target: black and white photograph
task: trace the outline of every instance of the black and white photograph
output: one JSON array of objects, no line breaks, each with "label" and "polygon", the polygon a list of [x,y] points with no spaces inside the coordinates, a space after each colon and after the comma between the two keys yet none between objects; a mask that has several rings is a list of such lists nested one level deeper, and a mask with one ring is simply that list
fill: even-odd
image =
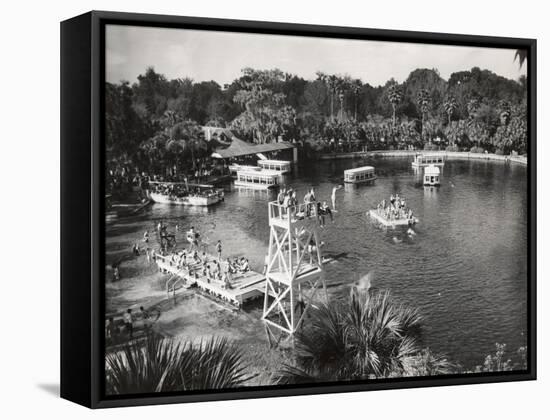
[{"label": "black and white photograph", "polygon": [[175,28],[112,23],[105,26],[103,104],[104,163],[104,388],[106,397],[166,393],[382,381],[413,378],[456,377],[527,371],[529,366],[528,275],[529,207],[528,50],[455,45]]}]

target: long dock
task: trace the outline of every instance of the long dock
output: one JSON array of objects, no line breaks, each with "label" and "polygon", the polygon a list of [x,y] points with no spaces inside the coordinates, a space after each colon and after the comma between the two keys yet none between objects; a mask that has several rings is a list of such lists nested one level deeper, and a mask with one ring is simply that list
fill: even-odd
[{"label": "long dock", "polygon": [[[220,280],[209,279],[201,274],[202,268],[202,263],[193,264],[190,269],[194,274],[190,276],[189,269],[178,267],[176,262],[173,261],[174,253],[166,256],[156,255],[155,260],[158,267],[161,272],[169,273],[173,275],[167,282],[167,291],[174,290],[177,285],[181,282],[183,287],[188,288],[195,286],[201,290],[213,296],[229,303],[237,307],[241,307],[243,303],[264,295],[266,282],[265,276],[257,272],[251,270],[241,274],[233,274],[230,283],[230,288],[227,288]],[[207,254],[206,259],[211,264],[218,260],[213,256]],[[220,265],[223,271],[227,270],[227,263],[221,260]]]},{"label": "long dock", "polygon": [[390,220],[379,214],[377,210],[369,210],[368,214],[375,220],[381,224],[385,226],[396,226],[409,225],[409,221],[413,224],[419,223],[419,219],[415,217],[411,218],[413,219],[405,218],[394,219]]}]

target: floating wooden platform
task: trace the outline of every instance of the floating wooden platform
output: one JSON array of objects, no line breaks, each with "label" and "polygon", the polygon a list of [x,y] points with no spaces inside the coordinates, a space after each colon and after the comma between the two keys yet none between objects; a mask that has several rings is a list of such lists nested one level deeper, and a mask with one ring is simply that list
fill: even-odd
[{"label": "floating wooden platform", "polygon": [[390,220],[379,214],[377,210],[369,210],[368,215],[373,219],[385,226],[400,226],[412,224],[415,224],[419,222],[419,218],[413,217],[412,219],[404,218]]},{"label": "floating wooden platform", "polygon": [[[241,307],[247,301],[264,295],[265,291],[265,276],[257,272],[251,270],[241,274],[233,274],[231,281],[231,288],[226,288],[224,284],[218,280],[209,279],[201,274],[202,268],[202,263],[195,264],[191,268],[193,272],[198,274],[198,279],[193,275],[189,275],[189,270],[178,268],[177,264],[171,261],[173,254],[166,256],[156,255],[156,261],[157,265],[162,272],[170,273],[174,276],[176,276],[183,282],[182,286],[188,288],[194,286],[216,298],[223,300],[237,307]],[[212,265],[217,259],[215,256],[207,255],[207,261]],[[225,271],[227,267],[227,262],[223,261],[219,264]],[[172,282],[172,288],[177,284],[177,280]]]}]

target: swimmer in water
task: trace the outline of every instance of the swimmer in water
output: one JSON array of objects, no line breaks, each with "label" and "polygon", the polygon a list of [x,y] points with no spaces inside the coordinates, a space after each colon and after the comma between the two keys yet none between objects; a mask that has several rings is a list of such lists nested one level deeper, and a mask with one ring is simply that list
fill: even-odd
[{"label": "swimmer in water", "polygon": [[412,237],[413,236],[417,235],[416,234],[416,233],[413,229],[409,227],[407,231],[407,234]]},{"label": "swimmer in water", "polygon": [[393,242],[397,244],[398,243],[402,243],[402,240],[397,238],[397,237],[394,236],[392,239],[393,239]]}]

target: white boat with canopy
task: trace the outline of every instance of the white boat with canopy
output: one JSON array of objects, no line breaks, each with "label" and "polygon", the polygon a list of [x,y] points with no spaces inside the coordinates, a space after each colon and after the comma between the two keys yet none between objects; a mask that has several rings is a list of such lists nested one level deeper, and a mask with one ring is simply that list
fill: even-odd
[{"label": "white boat with canopy", "polygon": [[291,171],[291,162],[282,160],[274,160],[262,159],[257,162],[260,168],[266,170],[276,171],[282,173],[287,173]]},{"label": "white boat with canopy", "polygon": [[424,177],[423,184],[426,186],[439,186],[440,184],[440,168],[434,165],[429,165],[424,168]]},{"label": "white boat with canopy", "polygon": [[278,187],[279,183],[280,172],[264,170],[259,171],[255,170],[237,170],[237,178],[234,183],[236,187],[237,186],[252,188],[257,189],[266,189]]},{"label": "white boat with canopy", "polygon": [[232,176],[236,176],[238,170],[252,170],[259,171],[262,169],[258,166],[246,165],[236,164],[238,163],[233,163],[228,166],[229,171]]},{"label": "white boat with canopy", "polygon": [[374,181],[377,177],[375,171],[375,167],[371,166],[358,167],[360,168],[349,169],[344,171],[344,182],[349,183],[363,183],[370,182]]},{"label": "white boat with canopy", "polygon": [[149,183],[151,188],[149,194],[151,200],[157,203],[194,206],[207,206],[212,205],[224,200],[224,190],[216,188],[212,185],[204,184],[197,184],[178,182],[157,182],[153,181]]},{"label": "white boat with canopy", "polygon": [[425,153],[423,154],[417,154],[414,159],[412,163],[412,168],[418,168],[427,166],[431,165],[440,166],[444,166],[445,158],[443,154]]}]

